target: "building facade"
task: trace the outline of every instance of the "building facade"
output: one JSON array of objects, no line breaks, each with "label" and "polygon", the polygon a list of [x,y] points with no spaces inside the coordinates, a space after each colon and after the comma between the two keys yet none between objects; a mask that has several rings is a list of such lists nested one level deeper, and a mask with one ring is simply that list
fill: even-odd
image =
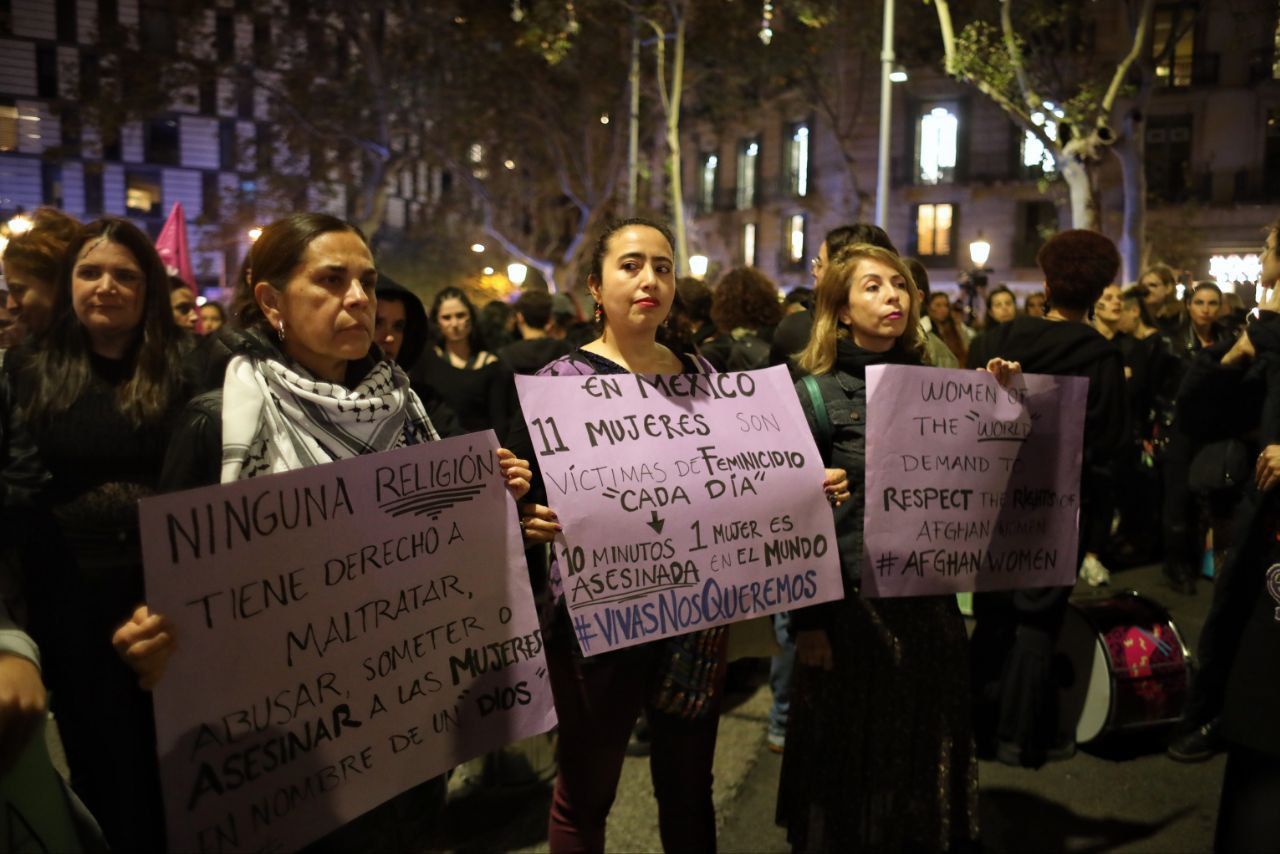
[{"label": "building facade", "polygon": [[[1170,60],[1159,64],[1145,128],[1148,259],[1166,261],[1197,280],[1212,275],[1226,282],[1257,276],[1262,229],[1280,214],[1280,74],[1276,8],[1259,3],[1258,21],[1207,9],[1177,44]],[[980,239],[990,243],[989,279],[1025,293],[1042,287],[1034,256],[1048,234],[1071,223],[1065,183],[1055,180],[1053,158],[986,96],[931,69],[910,69],[908,81],[893,85],[888,231],[900,251],[923,260],[934,284],[948,290],[972,264],[968,244]],[[843,91],[844,126],[853,128],[838,140],[831,120],[794,94],[775,100],[731,127],[694,126],[686,132],[687,172],[691,250],[707,255],[722,269],[747,263],[760,267],[786,288],[812,283],[807,267],[827,230],[852,221],[873,221],[879,112],[878,71],[865,79],[862,92]],[[1122,226],[1121,173],[1117,159],[1110,156],[1101,173],[1103,230],[1118,239]],[[1126,33],[1119,8],[1107,8],[1093,23],[1098,55],[1122,55]],[[1160,42],[1180,4],[1156,4],[1155,41]],[[1058,110],[1049,102],[1038,118],[1053,128]]]}]

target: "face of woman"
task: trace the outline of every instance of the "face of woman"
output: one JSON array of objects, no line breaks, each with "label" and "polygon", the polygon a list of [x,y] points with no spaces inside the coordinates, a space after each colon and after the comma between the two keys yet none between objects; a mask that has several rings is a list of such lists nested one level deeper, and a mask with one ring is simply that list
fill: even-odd
[{"label": "face of woman", "polygon": [[142,322],[146,283],[141,268],[133,254],[122,245],[104,238],[93,238],[79,251],[72,273],[72,307],[77,318],[95,345],[123,340],[133,335]]},{"label": "face of woman", "polygon": [[816,256],[811,263],[811,272],[815,286],[821,278],[829,262],[829,249],[824,239],[819,248]]},{"label": "face of woman", "polygon": [[1026,315],[1036,317],[1044,317],[1045,313],[1044,305],[1046,301],[1044,294],[1032,294],[1027,298],[1026,305]]},{"label": "face of woman", "polygon": [[657,230],[648,226],[636,225],[621,229],[610,237],[602,264],[601,281],[589,280],[589,287],[593,296],[603,307],[607,327],[616,331],[654,331],[667,317],[674,301],[675,289],[674,254],[666,238]]},{"label": "face of woman", "polygon": [[382,299],[377,305],[375,327],[375,339],[387,359],[395,362],[403,341],[406,323],[406,313],[404,303],[397,299]]},{"label": "face of woman", "polygon": [[950,316],[951,311],[949,297],[944,293],[940,293],[930,298],[927,309],[928,316],[935,325],[944,323]]},{"label": "face of woman", "polygon": [[1260,280],[1263,285],[1269,288],[1277,286],[1277,280],[1280,280],[1280,254],[1277,249],[1277,233],[1273,230],[1268,236],[1265,243],[1261,261],[1262,269]]},{"label": "face of woman", "polygon": [[11,315],[22,324],[24,328],[32,333],[41,333],[47,329],[51,321],[57,283],[36,277],[18,265],[9,262],[4,270],[9,289],[7,307]]},{"label": "face of woman", "polygon": [[992,297],[989,308],[992,318],[998,322],[1005,323],[1013,320],[1016,316],[1016,303],[1012,295],[1001,291]]},{"label": "face of woman", "polygon": [[184,288],[179,288],[171,291],[171,306],[176,324],[183,329],[195,330],[197,319],[196,307],[191,291]]},{"label": "face of woman", "polygon": [[283,321],[284,337],[282,347],[287,354],[317,375],[327,379],[340,379],[346,362],[365,357],[373,339],[377,275],[370,252],[361,238],[353,232],[326,232],[311,242],[286,286],[277,292],[265,283],[258,284],[259,300],[269,321],[278,329]]},{"label": "face of woman", "polygon": [[206,305],[199,308],[199,314],[203,330],[207,334],[211,333],[221,328],[223,324],[222,314],[217,307],[210,305]]},{"label": "face of woman", "polygon": [[906,330],[911,299],[905,278],[892,267],[873,259],[865,258],[858,263],[851,278],[846,304],[841,307],[838,317],[841,322],[851,327],[854,343],[865,349],[880,352],[888,349]]},{"label": "face of woman", "polygon": [[1204,288],[1197,291],[1193,294],[1189,308],[1190,317],[1193,325],[1199,331],[1207,331],[1218,317],[1221,300],[1218,293],[1208,288]]},{"label": "face of woman", "polygon": [[1147,274],[1139,282],[1148,289],[1146,301],[1149,310],[1155,311],[1161,308],[1167,300],[1172,288],[1168,285],[1157,274]]},{"label": "face of woman", "polygon": [[1137,299],[1123,300],[1122,301],[1117,329],[1124,334],[1132,335],[1136,333],[1140,325],[1141,317],[1141,310]]},{"label": "face of woman", "polygon": [[471,314],[462,300],[455,298],[450,298],[441,302],[437,312],[436,321],[442,335],[446,342],[453,342],[466,341],[470,334],[472,326]]},{"label": "face of woman", "polygon": [[1119,321],[1123,302],[1121,287],[1113,284],[1106,287],[1094,307],[1095,316],[1100,322],[1110,325],[1114,325]]}]

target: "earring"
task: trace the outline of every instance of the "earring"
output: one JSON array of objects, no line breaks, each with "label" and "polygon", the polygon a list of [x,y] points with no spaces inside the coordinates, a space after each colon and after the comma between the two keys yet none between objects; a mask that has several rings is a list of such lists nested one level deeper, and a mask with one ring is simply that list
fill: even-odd
[{"label": "earring", "polygon": [[285,325],[283,319],[278,320],[278,336],[281,343],[285,342]]},{"label": "earring", "polygon": [[601,321],[603,314],[603,310],[601,304],[596,301],[594,311],[594,319],[597,324]]}]

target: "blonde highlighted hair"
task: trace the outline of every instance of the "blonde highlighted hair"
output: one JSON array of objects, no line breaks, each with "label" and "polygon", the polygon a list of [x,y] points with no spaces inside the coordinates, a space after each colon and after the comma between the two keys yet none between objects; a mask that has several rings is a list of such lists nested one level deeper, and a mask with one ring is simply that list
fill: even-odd
[{"label": "blonde highlighted hair", "polygon": [[920,320],[920,294],[909,269],[897,254],[870,244],[853,244],[842,249],[830,260],[815,290],[812,327],[808,343],[796,359],[800,367],[812,374],[830,373],[835,363],[837,337],[851,337],[851,330],[839,321],[840,310],[848,305],[849,293],[859,263],[864,260],[874,260],[891,268],[905,280],[910,300],[907,315],[908,323],[896,346],[925,362],[924,342]]}]

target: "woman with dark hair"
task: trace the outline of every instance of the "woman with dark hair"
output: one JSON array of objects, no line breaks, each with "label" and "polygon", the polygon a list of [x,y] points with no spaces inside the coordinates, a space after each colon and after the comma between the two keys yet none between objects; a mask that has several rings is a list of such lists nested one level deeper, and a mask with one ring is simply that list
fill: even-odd
[{"label": "woman with dark hair", "polygon": [[1000,324],[1012,321],[1017,315],[1016,298],[1010,289],[1003,284],[988,292],[987,299],[987,310],[983,325],[983,330],[989,330]]},{"label": "woman with dark hair", "polygon": [[49,480],[42,495],[10,519],[23,558],[23,593],[30,610],[30,630],[42,650],[44,679],[49,686],[75,789],[100,822],[110,846],[120,850],[163,850],[165,836],[148,678],[141,679],[116,655],[112,636],[129,635],[134,625],[160,625],[145,609],[136,501],[155,493],[171,425],[186,398],[179,374],[183,335],[174,322],[166,269],[146,235],[126,220],[107,218],[85,225],[68,245],[50,309],[50,326],[33,344],[11,351],[4,363],[19,417],[34,438]]},{"label": "woman with dark hair", "polygon": [[[438,435],[403,370],[374,346],[378,275],[363,234],[355,227],[328,214],[307,213],[290,215],[267,226],[250,250],[234,300],[241,330],[224,330],[217,339],[223,376],[221,385],[191,400],[174,434],[164,464],[160,485],[167,491],[238,481],[436,440]],[[390,816],[410,802],[429,808],[441,784],[428,781],[370,814],[325,839],[334,849],[345,850],[358,845],[373,822],[380,832],[395,833]],[[150,683],[159,679],[174,645],[173,639],[143,624],[117,644]],[[528,464],[504,448],[497,453],[508,488],[518,499],[529,489]],[[396,849],[410,844],[407,838],[397,840]]]},{"label": "woman with dark hair", "polygon": [[950,297],[944,292],[940,291],[931,294],[926,305],[927,317],[930,322],[930,335],[940,340],[952,354],[960,365],[965,364],[969,349],[969,331],[953,312]]},{"label": "woman with dark hair", "polygon": [[486,350],[477,322],[477,312],[465,293],[456,287],[448,287],[438,292],[429,312],[435,339],[434,346],[427,349],[410,374],[415,385],[426,385],[435,390],[446,405],[457,415],[464,430],[468,432],[494,428],[500,439],[505,438],[508,428],[508,394],[498,357]]},{"label": "woman with dark hair", "polygon": [[1044,317],[1046,313],[1046,295],[1042,292],[1034,292],[1027,295],[1024,299],[1024,308],[1023,313],[1028,316],[1037,317]]},{"label": "woman with dark hair", "polygon": [[27,232],[11,237],[0,256],[3,262],[5,279],[8,287],[7,309],[27,334],[39,335],[47,330],[53,319],[60,267],[64,259],[67,247],[76,236],[81,223],[55,209],[42,206],[32,214],[32,226]]},{"label": "woman with dark hair", "polygon": [[[1088,313],[1120,269],[1120,256],[1107,237],[1089,230],[1067,230],[1050,237],[1038,254],[1051,309],[1045,318],[1021,317],[997,327],[978,341],[968,357],[971,368],[994,356],[1018,360],[1026,372],[1088,377],[1089,383],[1084,424],[1084,451],[1081,476],[1080,547],[1082,575],[1100,583],[1105,580],[1105,569],[1096,558],[1106,547],[1111,521],[1111,473],[1128,437],[1121,352],[1089,325]],[[980,749],[1009,765],[1037,767],[1049,759],[1065,758],[1075,752],[1074,737],[1058,729],[1056,693],[1049,670],[1071,587],[1053,587],[975,594],[976,627],[972,637],[973,690]]]},{"label": "woman with dark hair", "polygon": [[777,286],[756,268],[743,267],[731,270],[723,275],[713,290],[710,314],[719,334],[700,350],[717,370],[742,371],[768,366],[770,341],[774,329],[783,316]]},{"label": "woman with dark hair", "polygon": [[[615,796],[629,735],[642,708],[650,724],[650,764],[659,811],[659,830],[664,850],[714,852],[716,845],[711,771],[721,702],[725,660],[725,629],[717,628],[635,646],[591,658],[584,658],[570,624],[559,567],[553,560],[550,582],[555,611],[544,631],[549,673],[559,720],[559,766],[550,813],[549,842],[551,851],[604,851],[606,819]],[[674,352],[658,342],[656,333],[671,311],[676,293],[674,243],[666,227],[637,217],[612,224],[600,235],[593,252],[588,287],[595,301],[600,335],[578,350],[549,364],[540,374],[562,376],[639,373],[648,374],[707,373],[712,369],[703,358]],[[525,530],[529,542],[551,542],[558,530],[553,511],[537,505],[527,512]],[[832,496],[848,497],[842,472],[829,473],[827,487]]]},{"label": "woman with dark hair", "polygon": [[[797,384],[801,405],[828,465],[845,468],[854,487],[852,500],[833,510],[845,598],[791,612],[797,664],[791,698],[777,809],[777,823],[786,827],[792,851],[944,851],[970,848],[977,844],[977,765],[971,733],[964,626],[954,595],[868,600],[859,594],[862,571],[867,367],[881,364],[924,365],[925,349],[919,322],[920,298],[908,269],[894,252],[860,243],[835,253],[817,286],[811,339],[797,362],[813,379]],[[1017,366],[996,360],[987,366],[1004,380]],[[816,415],[817,401],[805,384],[814,380],[826,417]]]},{"label": "woman with dark hair", "polygon": [[1222,300],[1222,292],[1215,282],[1201,281],[1194,284],[1187,299],[1187,311],[1188,323],[1183,341],[1186,351],[1189,356],[1224,339],[1228,334],[1227,328],[1219,319]]},{"label": "woman with dark hair", "polygon": [[197,314],[195,296],[190,285],[176,276],[169,276],[170,290],[170,300],[175,322],[179,327],[194,334],[196,329],[199,318]]}]

